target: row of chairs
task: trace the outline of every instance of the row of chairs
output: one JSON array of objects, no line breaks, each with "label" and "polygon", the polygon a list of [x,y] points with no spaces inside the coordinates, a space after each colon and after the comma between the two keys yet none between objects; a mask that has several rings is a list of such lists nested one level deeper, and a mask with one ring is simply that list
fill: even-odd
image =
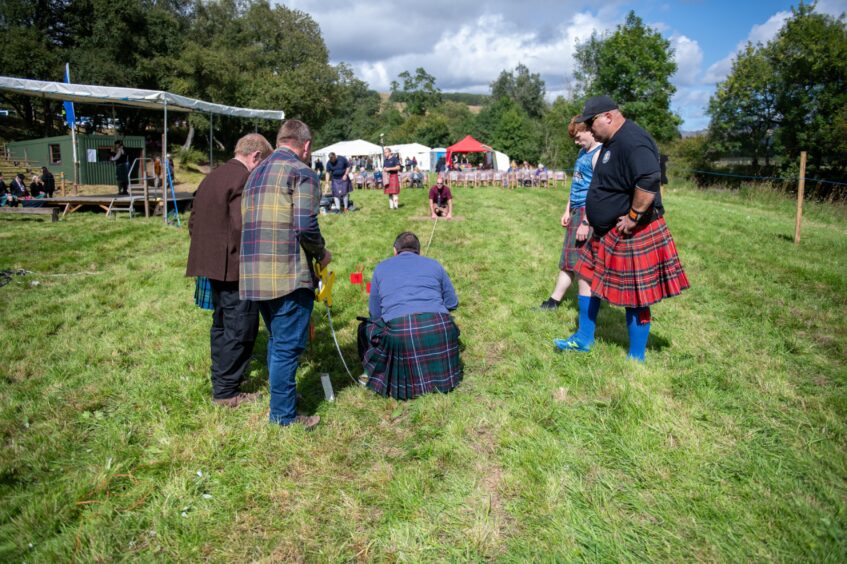
[{"label": "row of chairs", "polygon": [[[493,186],[507,188],[536,187],[565,187],[567,182],[567,174],[563,171],[546,171],[540,174],[530,171],[519,170],[515,172],[489,171],[452,171],[445,173],[445,183],[452,187],[476,187]],[[354,188],[359,189],[381,188],[376,182],[373,174],[365,173],[354,173],[351,178]],[[408,188],[412,186],[412,173],[404,172],[400,174],[401,187]],[[423,188],[434,183],[434,176],[424,173]]]},{"label": "row of chairs", "polygon": [[472,187],[493,186],[507,188],[536,187],[546,187],[553,188],[566,186],[567,176],[564,171],[548,171],[538,174],[533,171],[519,170],[515,172],[487,171],[471,171],[467,172],[451,171],[445,175],[446,183],[451,186]]}]

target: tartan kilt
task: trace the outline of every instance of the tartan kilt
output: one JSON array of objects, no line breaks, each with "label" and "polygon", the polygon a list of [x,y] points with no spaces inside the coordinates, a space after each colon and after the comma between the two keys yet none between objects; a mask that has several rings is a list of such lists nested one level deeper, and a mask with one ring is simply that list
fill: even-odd
[{"label": "tartan kilt", "polygon": [[576,265],[576,273],[581,277],[590,281],[592,293],[614,305],[632,308],[645,307],[657,303],[663,299],[678,295],[690,285],[681,265],[675,245],[664,219],[660,217],[646,225],[637,226],[631,236],[623,236],[614,228],[601,237],[592,237],[591,243],[583,248]]},{"label": "tartan kilt", "polygon": [[586,216],[586,209],[583,205],[582,207],[571,210],[571,219],[565,233],[562,251],[559,264],[560,270],[570,272],[574,271],[577,260],[582,250],[591,239],[594,231],[590,227],[587,239],[582,241],[577,241],[576,236],[576,232],[582,221]]},{"label": "tartan kilt", "polygon": [[352,183],[349,179],[345,180],[342,178],[333,178],[331,181],[331,186],[332,196],[336,198],[341,198],[348,194],[348,193],[352,192]]},{"label": "tartan kilt", "polygon": [[399,173],[388,173],[388,182],[384,188],[384,194],[399,194],[400,190],[400,182]]},{"label": "tartan kilt", "polygon": [[449,313],[422,313],[403,316],[387,322],[380,320],[366,322],[367,349],[364,353],[363,364],[365,371],[369,376],[367,386],[376,393],[398,399],[411,399],[430,392],[449,392],[461,382],[463,373],[459,352],[459,330]]},{"label": "tartan kilt", "polygon": [[213,311],[214,309],[212,294],[212,288],[209,279],[206,277],[196,277],[194,300],[196,306],[202,309]]}]

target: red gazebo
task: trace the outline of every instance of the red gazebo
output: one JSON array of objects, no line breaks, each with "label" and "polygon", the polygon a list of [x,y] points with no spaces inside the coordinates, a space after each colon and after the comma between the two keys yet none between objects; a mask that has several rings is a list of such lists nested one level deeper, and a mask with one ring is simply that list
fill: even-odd
[{"label": "red gazebo", "polygon": [[452,162],[452,157],[453,153],[486,153],[493,152],[492,148],[479,142],[469,134],[467,136],[455,144],[446,149],[446,161],[448,164]]}]

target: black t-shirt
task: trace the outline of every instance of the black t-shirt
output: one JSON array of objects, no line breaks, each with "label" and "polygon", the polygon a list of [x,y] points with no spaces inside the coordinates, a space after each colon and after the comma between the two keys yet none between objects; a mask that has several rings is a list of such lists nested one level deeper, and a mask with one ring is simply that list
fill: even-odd
[{"label": "black t-shirt", "polygon": [[[626,120],[610,141],[604,143],[593,172],[592,180],[586,199],[586,210],[589,221],[597,235],[603,235],[615,226],[619,217],[628,213],[636,186],[643,190],[656,193],[653,206],[659,213],[663,212],[659,183],[660,166],[658,149],[655,142],[646,131],[630,120]],[[647,214],[646,218],[652,217],[652,214]]]}]

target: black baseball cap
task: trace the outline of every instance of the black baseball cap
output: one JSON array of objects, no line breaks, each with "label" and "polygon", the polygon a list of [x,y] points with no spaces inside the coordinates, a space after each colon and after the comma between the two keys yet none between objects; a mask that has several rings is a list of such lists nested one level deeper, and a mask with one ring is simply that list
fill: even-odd
[{"label": "black baseball cap", "polygon": [[575,119],[575,123],[582,123],[591,119],[597,115],[606,112],[618,109],[617,105],[609,96],[603,95],[592,97],[586,100],[582,114]]}]

